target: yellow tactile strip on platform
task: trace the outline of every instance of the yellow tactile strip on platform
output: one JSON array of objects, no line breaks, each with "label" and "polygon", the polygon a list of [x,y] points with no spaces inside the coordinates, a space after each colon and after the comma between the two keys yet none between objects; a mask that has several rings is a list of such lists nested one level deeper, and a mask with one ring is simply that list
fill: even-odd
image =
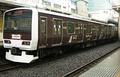
[{"label": "yellow tactile strip on platform", "polygon": [[120,71],[114,76],[116,77],[120,77]]}]

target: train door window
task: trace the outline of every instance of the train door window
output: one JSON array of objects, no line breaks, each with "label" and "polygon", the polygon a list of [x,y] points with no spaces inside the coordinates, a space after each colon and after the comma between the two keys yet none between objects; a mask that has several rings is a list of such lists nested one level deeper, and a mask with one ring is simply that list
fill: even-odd
[{"label": "train door window", "polygon": [[88,34],[92,33],[92,27],[89,23],[86,27],[86,33]]},{"label": "train door window", "polygon": [[54,19],[53,22],[53,34],[57,34],[57,20]]},{"label": "train door window", "polygon": [[45,46],[47,42],[47,35],[45,34],[47,34],[46,30],[47,26],[47,18],[48,17],[40,16],[40,46]]},{"label": "train door window", "polygon": [[78,34],[82,34],[83,32],[82,28],[83,30],[83,23],[79,23],[78,26]]},{"label": "train door window", "polygon": [[41,32],[45,32],[46,24],[46,18],[41,18]]},{"label": "train door window", "polygon": [[110,31],[109,26],[107,26],[107,33],[111,32]]},{"label": "train door window", "polygon": [[111,35],[114,36],[114,27],[111,27]]},{"label": "train door window", "polygon": [[99,27],[99,31],[101,34],[102,29],[101,24]]},{"label": "train door window", "polygon": [[84,23],[82,23],[81,26],[81,34],[83,34]]},{"label": "train door window", "polygon": [[83,34],[83,30],[84,24],[81,24],[81,34]]},{"label": "train door window", "polygon": [[106,29],[105,25],[104,24],[103,31],[105,35]]},{"label": "train door window", "polygon": [[80,32],[81,30],[81,23],[78,23],[78,34],[82,33]]},{"label": "train door window", "polygon": [[54,18],[56,19],[53,19],[53,33],[56,34],[61,34],[62,32],[62,20],[58,19]]},{"label": "train door window", "polygon": [[61,30],[62,24],[62,20],[58,20],[58,34],[61,34]]},{"label": "train door window", "polygon": [[67,33],[70,34],[75,34],[75,23],[68,22],[67,25]]}]

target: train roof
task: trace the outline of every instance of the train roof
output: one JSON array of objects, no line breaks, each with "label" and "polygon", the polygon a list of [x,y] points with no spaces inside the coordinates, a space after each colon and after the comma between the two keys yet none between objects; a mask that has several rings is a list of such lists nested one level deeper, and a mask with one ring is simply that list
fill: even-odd
[{"label": "train roof", "polygon": [[107,24],[110,26],[117,26],[114,24]]},{"label": "train roof", "polygon": [[84,21],[91,22],[98,24],[108,25],[106,23],[95,21],[88,19],[86,19],[80,16],[69,15],[61,13],[54,12],[41,9],[38,9],[38,12],[49,14],[58,16],[65,17],[69,18],[76,19]]},{"label": "train roof", "polygon": [[58,16],[65,17],[69,18],[76,19],[80,20],[94,23],[104,25],[109,25],[106,23],[95,21],[88,19],[82,18],[81,16],[77,16],[77,17],[73,15],[69,15],[61,13],[54,12],[43,9],[34,8],[32,7],[33,8],[25,7],[18,7],[20,8],[16,8],[10,9],[6,11],[5,12],[18,9],[28,9],[35,10],[35,9],[39,11],[37,12],[46,13],[44,14],[49,14]]}]

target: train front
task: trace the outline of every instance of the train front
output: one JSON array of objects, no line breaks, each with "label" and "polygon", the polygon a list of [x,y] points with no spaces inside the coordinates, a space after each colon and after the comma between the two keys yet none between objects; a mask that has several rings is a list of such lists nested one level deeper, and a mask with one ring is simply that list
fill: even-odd
[{"label": "train front", "polygon": [[[8,51],[6,51],[6,59],[14,62],[29,63],[37,59],[38,59],[37,52],[36,53],[37,47],[37,42],[38,38],[37,33],[38,30],[37,26],[37,20],[38,20],[36,16],[38,15],[36,14],[38,14],[36,10],[32,9],[26,9],[20,8],[22,9],[18,8],[20,9],[15,9],[9,10],[4,13],[4,19],[3,17],[4,22],[3,27],[3,42],[4,48],[8,48]],[[34,27],[31,26],[34,25]],[[36,23],[34,23],[35,21]],[[34,29],[34,33],[33,31]]]}]

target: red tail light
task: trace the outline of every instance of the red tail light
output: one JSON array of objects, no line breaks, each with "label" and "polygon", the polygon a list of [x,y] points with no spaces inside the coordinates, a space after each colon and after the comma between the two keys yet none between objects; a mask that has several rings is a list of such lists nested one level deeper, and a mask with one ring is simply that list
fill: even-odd
[{"label": "red tail light", "polygon": [[30,45],[30,42],[24,41],[23,40],[22,45]]}]

